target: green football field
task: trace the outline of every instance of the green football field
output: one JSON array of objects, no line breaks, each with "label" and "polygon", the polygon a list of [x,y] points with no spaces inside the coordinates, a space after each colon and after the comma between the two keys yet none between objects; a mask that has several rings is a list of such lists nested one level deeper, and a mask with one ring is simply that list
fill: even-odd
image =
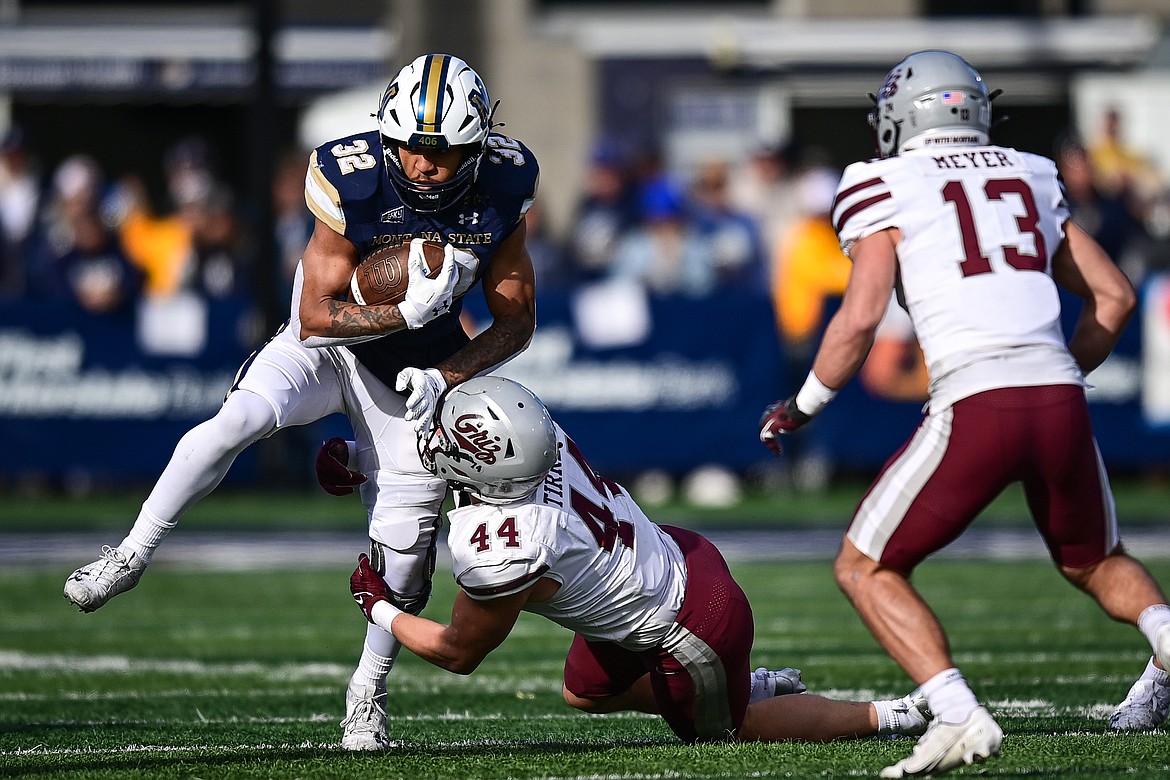
[{"label": "green football field", "polygon": [[[350,755],[339,748],[343,688],[358,651],[365,623],[347,595],[348,565],[288,570],[202,571],[163,560],[154,565],[138,587],[90,616],[78,613],[59,596],[72,564],[0,568],[0,777],[71,778],[554,778],[636,780],[655,778],[870,777],[911,750],[910,739],[877,739],[821,745],[680,745],[662,723],[648,715],[590,716],[571,711],[560,699],[560,671],[570,635],[547,621],[525,614],[513,635],[470,677],[453,676],[404,653],[391,679],[389,709],[393,750],[384,754]],[[915,579],[949,628],[958,663],[1007,733],[1002,758],[955,776],[1012,777],[1170,777],[1170,733],[1118,735],[1105,731],[1108,714],[1144,666],[1149,653],[1137,631],[1111,622],[1042,561],[951,560],[925,563]],[[756,665],[801,667],[811,691],[835,697],[865,699],[902,695],[909,682],[875,645],[837,589],[827,561],[732,563],[756,610]],[[440,567],[428,616],[446,618],[453,593],[449,572]],[[1170,559],[1148,562],[1163,582],[1170,582]]]}]

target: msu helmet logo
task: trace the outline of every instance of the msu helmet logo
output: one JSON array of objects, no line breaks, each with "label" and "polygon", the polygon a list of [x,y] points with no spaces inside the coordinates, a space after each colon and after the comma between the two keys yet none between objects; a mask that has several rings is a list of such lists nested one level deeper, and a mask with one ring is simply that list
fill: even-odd
[{"label": "msu helmet logo", "polygon": [[453,427],[452,435],[458,444],[459,448],[471,455],[475,460],[485,464],[495,464],[496,456],[502,449],[500,437],[494,437],[484,429],[481,417],[477,414],[466,414],[457,418]]}]

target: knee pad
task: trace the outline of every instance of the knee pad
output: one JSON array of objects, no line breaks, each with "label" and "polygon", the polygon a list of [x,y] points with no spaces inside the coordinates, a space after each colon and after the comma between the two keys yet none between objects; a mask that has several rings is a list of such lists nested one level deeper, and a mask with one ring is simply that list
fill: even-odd
[{"label": "knee pad", "polygon": [[[412,592],[403,592],[394,588],[387,582],[388,587],[392,595],[391,601],[394,606],[412,615],[419,615],[428,603],[432,593],[432,584],[436,561],[436,546],[433,541],[427,552],[423,570],[424,576],[424,582],[421,588]],[[387,561],[386,550],[391,549],[371,538],[370,551],[370,560],[372,568],[385,580]]]}]

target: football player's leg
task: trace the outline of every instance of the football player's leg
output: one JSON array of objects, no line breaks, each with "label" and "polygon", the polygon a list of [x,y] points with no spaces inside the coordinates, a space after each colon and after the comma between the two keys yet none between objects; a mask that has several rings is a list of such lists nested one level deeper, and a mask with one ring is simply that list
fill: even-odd
[{"label": "football player's leg", "polygon": [[646,664],[638,654],[610,643],[589,641],[576,634],[566,659],[562,695],[568,705],[585,712],[601,714],[623,711],[635,711],[658,714],[659,706],[651,686]]},{"label": "football player's leg", "polygon": [[[369,477],[358,489],[368,512],[371,547],[384,557],[383,576],[389,588],[405,599],[414,599],[420,611],[429,597],[440,508],[448,486],[425,470],[419,458],[413,425],[404,419],[405,399],[377,380],[346,351],[342,373],[346,410],[355,433],[354,469]],[[394,665],[401,645],[392,635],[371,623],[366,630],[362,652],[347,694],[347,714],[343,724],[343,747],[354,750],[381,749],[387,746],[384,704],[386,679]]]},{"label": "football player's leg", "polygon": [[250,445],[284,427],[308,424],[342,409],[336,370],[326,350],[312,350],[302,346],[288,328],[279,332],[243,366],[218,415],[188,432],[179,442],[170,461],[143,505],[140,515],[127,539],[127,544],[141,546],[147,554],[193,505],[212,491],[221,481],[238,455]]},{"label": "football player's leg", "polygon": [[1012,480],[1011,464],[1004,464],[999,444],[1001,422],[995,397],[982,393],[926,417],[910,441],[891,458],[860,505],[834,566],[837,582],[875,638],[921,689],[935,718],[909,757],[884,770],[883,776],[899,776],[947,769],[998,754],[1002,731],[982,707],[952,659],[948,639],[937,617],[909,582],[908,575],[921,560],[956,539],[971,521]]},{"label": "football player's leg", "polygon": [[104,548],[101,559],[71,574],[65,588],[65,597],[85,611],[94,611],[115,595],[135,586],[155,550],[184,513],[219,484],[239,453],[254,442],[287,425],[306,424],[341,409],[341,398],[336,372],[325,351],[304,349],[287,329],[280,332],[247,362],[217,415],[191,429],[182,438],[145,502],[128,535],[117,548]]},{"label": "football player's leg", "polygon": [[[348,683],[346,694],[346,713],[340,724],[343,730],[342,748],[355,751],[384,750],[390,746],[386,721],[387,677],[395,664],[401,645],[391,634],[372,624],[368,624],[359,662]],[[423,527],[411,547],[398,551],[371,538],[371,562],[401,602],[405,603],[412,614],[420,613],[429,599],[436,552],[437,508],[426,507],[425,512],[430,521],[414,520],[415,527]]]},{"label": "football player's leg", "polygon": [[995,426],[980,415],[964,411],[961,402],[950,409],[929,415],[904,447],[890,459],[859,506],[834,565],[837,582],[875,638],[918,685],[953,667],[948,640],[934,613],[909,582],[908,575],[924,558],[955,540],[987,502],[1000,492],[1007,481],[986,438]]},{"label": "football player's leg", "polygon": [[1170,611],[1164,591],[1143,564],[1123,551],[1108,478],[1093,436],[1087,406],[1081,389],[1056,387],[1035,391],[1068,396],[1062,404],[1054,400],[1030,420],[1035,427],[1028,439],[1037,443],[1032,458],[1039,473],[1025,481],[1025,491],[1036,525],[1064,576],[1073,584],[1093,597],[1112,619],[1135,625],[1151,645],[1154,656],[1110,719],[1110,727],[1117,730],[1142,730],[1157,727],[1170,716],[1170,680],[1165,671],[1170,665]]}]

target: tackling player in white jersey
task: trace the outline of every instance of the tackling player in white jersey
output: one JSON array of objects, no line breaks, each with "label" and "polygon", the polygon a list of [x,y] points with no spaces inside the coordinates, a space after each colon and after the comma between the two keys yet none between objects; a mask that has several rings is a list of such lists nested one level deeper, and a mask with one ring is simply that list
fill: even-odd
[{"label": "tackling player in white jersey", "polygon": [[[807,380],[796,395],[765,410],[759,438],[779,453],[779,435],[796,429],[821,411],[863,363],[893,288],[910,316],[930,370],[930,399],[927,415],[912,438],[889,460],[859,506],[835,563],[836,579],[878,641],[924,691],[936,719],[909,757],[882,771],[885,778],[935,773],[998,755],[1003,733],[955,667],[942,626],[908,580],[920,561],[950,543],[1009,483],[1022,482],[1036,526],[1065,578],[1097,600],[1109,617],[1138,626],[1155,651],[1146,672],[1111,718],[1113,729],[1151,728],[1166,719],[1170,701],[1164,668],[1170,663],[1170,608],[1157,582],[1121,547],[1111,491],[1093,436],[1083,378],[1107,357],[1137,304],[1133,287],[1100,247],[1071,220],[1054,163],[1040,156],[988,144],[992,97],[978,72],[954,53],[934,50],[911,54],[888,73],[870,116],[881,158],[847,167],[832,210],[835,229],[854,267],[840,308],[828,325]],[[1081,316],[1067,346],[1061,333],[1058,285],[1084,300]]]},{"label": "tackling player in white jersey", "polygon": [[448,512],[453,573],[460,588],[447,626],[404,611],[364,554],[351,579],[351,591],[365,615],[427,661],[454,672],[468,674],[507,637],[522,610],[540,614],[576,633],[565,665],[563,695],[569,705],[593,714],[633,710],[660,714],[678,736],[689,742],[724,739],[821,741],[893,733],[916,734],[925,730],[929,715],[920,696],[873,702],[836,701],[813,695],[781,695],[805,691],[797,669],[750,671],[749,658],[754,632],[750,606],[717,549],[698,533],[652,523],[619,484],[595,474],[571,439],[552,421],[542,402],[523,386],[505,378],[484,376],[454,387],[444,397],[429,434],[419,440],[424,464],[456,490],[458,508]]}]

